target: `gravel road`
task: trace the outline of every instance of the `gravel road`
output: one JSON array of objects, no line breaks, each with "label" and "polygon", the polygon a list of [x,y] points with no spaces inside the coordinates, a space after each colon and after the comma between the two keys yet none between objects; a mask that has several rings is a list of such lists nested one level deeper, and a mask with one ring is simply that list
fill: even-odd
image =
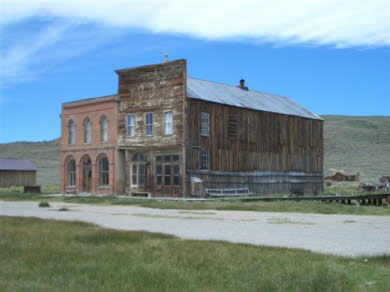
[{"label": "gravel road", "polygon": [[[35,217],[49,219],[90,222],[107,228],[127,230],[140,230],[170,234],[186,239],[213,240],[222,240],[237,243],[246,243],[258,245],[306,249],[315,252],[347,256],[370,256],[386,254],[390,254],[390,217],[384,216],[325,215],[313,214],[236,211],[192,210],[155,209],[132,206],[98,206],[82,204],[50,203],[50,208],[38,208],[38,202],[6,202],[0,201],[0,215],[12,216]],[[63,207],[70,211],[57,211]]]}]

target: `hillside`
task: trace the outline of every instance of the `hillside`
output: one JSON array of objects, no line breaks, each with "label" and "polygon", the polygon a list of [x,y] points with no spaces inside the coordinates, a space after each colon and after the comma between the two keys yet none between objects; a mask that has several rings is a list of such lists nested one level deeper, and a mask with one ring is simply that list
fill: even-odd
[{"label": "hillside", "polygon": [[324,126],[324,145],[325,149],[324,158],[324,175],[332,174],[331,169],[350,171],[359,171],[361,175],[361,181],[369,181],[373,179],[377,180],[380,175],[390,175],[390,116],[334,116],[328,115],[323,117],[325,121]]},{"label": "hillside", "polygon": [[0,144],[0,157],[26,158],[32,161],[36,166],[38,170],[37,175],[37,184],[41,185],[44,184],[59,184],[59,138],[54,140],[41,142],[20,142]]},{"label": "hillside", "polygon": [[[384,116],[361,117],[357,116],[335,116],[328,115],[324,116],[324,144],[325,148],[324,161],[324,175],[332,174],[332,170],[360,171],[362,181],[369,181],[373,179],[377,180],[380,175],[390,175],[390,116],[382,117]],[[56,140],[40,142],[20,142],[4,144],[0,144],[0,157],[23,157],[29,159],[38,167],[37,184],[59,184],[59,142],[57,138]]]}]

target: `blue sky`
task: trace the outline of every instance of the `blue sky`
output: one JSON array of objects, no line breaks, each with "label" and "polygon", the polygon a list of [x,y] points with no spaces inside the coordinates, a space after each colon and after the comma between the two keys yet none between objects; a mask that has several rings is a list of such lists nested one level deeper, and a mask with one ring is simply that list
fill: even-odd
[{"label": "blue sky", "polygon": [[344,0],[336,1],[281,0],[269,1],[174,1],[165,2],[160,0],[128,1],[119,0],[105,1],[51,1],[3,0],[0,7],[0,142],[49,140],[60,137],[60,121],[59,116],[62,102],[117,93],[117,76],[113,70],[118,69],[162,62],[164,53],[168,53],[170,60],[184,58],[188,61],[188,76],[236,85],[242,77],[249,88],[291,97],[316,114],[365,115],[390,115],[390,0],[357,1]]}]

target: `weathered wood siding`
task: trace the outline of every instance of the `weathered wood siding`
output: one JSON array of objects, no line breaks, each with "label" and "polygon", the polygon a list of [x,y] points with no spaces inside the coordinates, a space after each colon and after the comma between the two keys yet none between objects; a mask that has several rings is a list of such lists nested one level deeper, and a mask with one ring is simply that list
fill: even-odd
[{"label": "weathered wood siding", "polygon": [[[261,193],[291,191],[292,187],[299,188],[299,184],[308,192],[322,191],[323,143],[323,134],[322,121],[268,112],[258,111],[219,104],[193,99],[188,99],[188,114],[187,169],[190,174],[198,174],[208,183],[207,187],[238,187],[249,186],[253,191]],[[210,136],[206,137],[200,135],[200,120],[201,112],[206,112],[210,114]],[[209,171],[200,170],[200,150],[209,150]]]},{"label": "weathered wood siding", "polygon": [[5,170],[1,170],[0,173],[0,187],[21,186],[34,186],[36,183],[36,172],[34,171],[17,171]]},{"label": "weathered wood siding", "polygon": [[[118,147],[154,147],[184,145],[184,139],[183,131],[184,127],[184,113],[183,109],[185,100],[185,85],[186,67],[185,60],[177,60],[177,61],[125,70],[117,71],[119,76],[118,94],[119,100],[118,135]],[[173,135],[164,135],[164,124],[163,119],[164,111],[173,110]],[[127,137],[127,114],[134,114],[136,119],[135,126],[135,137]],[[144,122],[146,113],[153,113],[153,136],[145,136],[145,126]]]},{"label": "weathered wood siding", "polygon": [[[119,75],[118,94],[119,109],[118,118],[118,149],[123,152],[124,160],[123,164],[126,177],[126,193],[145,192],[160,196],[182,196],[184,191],[183,186],[185,170],[184,166],[185,156],[185,134],[186,78],[186,60],[178,60],[166,63],[116,71]],[[180,173],[180,186],[164,185],[156,185],[156,164],[162,164],[156,162],[156,156],[175,155],[179,157]],[[146,160],[145,168],[146,174],[144,187],[133,187],[131,180],[131,171],[132,158],[135,153],[142,153]],[[172,111],[173,121],[173,133],[165,136],[164,127],[164,115],[165,111]],[[147,136],[145,130],[145,116],[148,112],[153,114],[153,132],[152,136]],[[133,137],[127,137],[127,116],[130,114],[135,116],[135,133]]]}]

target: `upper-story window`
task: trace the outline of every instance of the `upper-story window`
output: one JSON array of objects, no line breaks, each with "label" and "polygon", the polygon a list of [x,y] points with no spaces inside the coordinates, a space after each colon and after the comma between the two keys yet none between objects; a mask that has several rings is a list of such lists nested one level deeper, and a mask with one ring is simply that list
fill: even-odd
[{"label": "upper-story window", "polygon": [[84,143],[90,143],[91,135],[90,126],[90,122],[89,118],[86,118],[84,121]]},{"label": "upper-story window", "polygon": [[200,132],[201,136],[209,136],[209,118],[210,114],[205,112],[201,112],[201,130]]},{"label": "upper-story window", "polygon": [[108,123],[107,119],[105,115],[104,114],[101,118],[100,122],[101,130],[101,142],[107,142],[108,138]]},{"label": "upper-story window", "polygon": [[68,129],[69,133],[68,138],[68,143],[71,145],[75,144],[75,125],[73,119],[71,119],[70,121],[69,119],[68,125]]},{"label": "upper-story window", "polygon": [[167,135],[172,135],[173,133],[173,118],[172,111],[168,111],[164,112],[164,134]]},{"label": "upper-story window", "polygon": [[127,136],[130,137],[134,137],[135,135],[135,115],[131,114],[128,114],[127,117]]},{"label": "upper-story window", "polygon": [[145,114],[145,135],[148,136],[152,136],[153,134],[153,115],[152,113],[149,113]]}]

